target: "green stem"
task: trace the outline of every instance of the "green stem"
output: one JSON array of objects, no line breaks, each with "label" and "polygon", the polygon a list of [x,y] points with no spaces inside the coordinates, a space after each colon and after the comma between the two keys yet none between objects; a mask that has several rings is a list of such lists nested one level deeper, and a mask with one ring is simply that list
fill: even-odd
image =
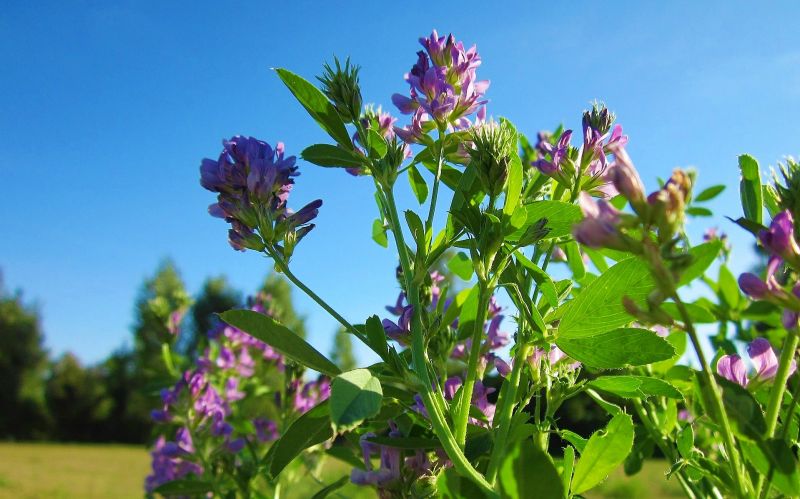
[{"label": "green stem", "polygon": [[454,418],[456,440],[463,448],[465,444],[471,401],[477,376],[478,362],[482,345],[483,328],[488,312],[488,306],[491,293],[485,283],[479,282],[479,288],[478,307],[471,339],[471,346],[468,361],[465,381],[460,391],[459,399]]},{"label": "green stem", "polygon": [[506,439],[508,435],[509,427],[520,381],[522,367],[527,356],[527,348],[519,345],[513,363],[512,371],[510,377],[504,382],[499,399],[497,403],[498,411],[495,421],[494,427],[497,432],[493,446],[486,474],[486,478],[490,483],[494,483],[495,477],[502,457],[505,450]]},{"label": "green stem", "polygon": [[724,446],[727,452],[736,489],[737,497],[749,497],[748,490],[743,481],[744,474],[741,465],[739,454],[734,441],[732,432],[726,411],[721,397],[720,390],[712,373],[709,365],[703,352],[701,343],[685,305],[678,295],[677,291],[673,291],[673,298],[681,316],[686,330],[689,335],[701,366],[705,383],[711,392],[711,401],[714,406],[714,410],[719,416],[719,422],[721,426]]},{"label": "green stem", "polygon": [[411,347],[413,368],[420,382],[421,397],[431,420],[433,430],[458,473],[468,478],[478,485],[488,497],[497,497],[496,493],[491,486],[466,458],[450,430],[444,416],[444,402],[440,392],[434,386],[428,374],[424,339],[420,315],[419,290],[414,281],[395,202],[392,190],[387,188],[385,193],[392,227],[403,273],[406,283],[407,296],[410,304],[413,308],[411,329],[412,343]]},{"label": "green stem", "polygon": [[425,226],[426,233],[429,232],[432,227],[438,195],[439,188],[441,181],[441,173],[443,168],[444,156],[444,148],[443,133],[439,129],[437,142],[438,150],[437,169],[435,173],[434,181],[431,196],[429,211]]},{"label": "green stem", "polygon": [[[670,461],[673,465],[677,460],[672,448],[667,446],[661,433],[654,425],[638,398],[633,400],[635,410],[640,420],[650,436],[662,452]],[[686,478],[682,469],[677,472],[678,479],[687,496],[691,498],[700,498],[705,497],[700,492],[695,490],[693,485]]]},{"label": "green stem", "polygon": [[[791,374],[791,364],[800,339],[796,328],[792,328],[788,332],[779,361],[778,370],[773,381],[773,388],[771,391],[766,413],[766,438],[770,440],[774,436],[780,411],[781,404],[786,390],[786,386],[788,379]],[[762,474],[758,479],[756,487],[756,495],[760,497],[765,478]],[[763,492],[766,494],[769,488]]]},{"label": "green stem", "polygon": [[272,257],[281,272],[293,283],[311,298],[343,326],[363,342],[367,345],[367,341],[364,335],[338,313],[320,297],[303,283],[297,276],[292,273],[287,264],[280,256],[277,252],[267,249],[267,253]]}]

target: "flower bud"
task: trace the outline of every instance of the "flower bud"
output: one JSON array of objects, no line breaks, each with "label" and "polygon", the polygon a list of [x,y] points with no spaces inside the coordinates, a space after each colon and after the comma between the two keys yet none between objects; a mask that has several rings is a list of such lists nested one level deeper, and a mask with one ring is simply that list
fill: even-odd
[{"label": "flower bud", "polygon": [[351,65],[348,57],[343,68],[338,59],[334,57],[335,70],[328,64],[324,64],[324,71],[322,76],[317,78],[323,85],[322,91],[330,100],[343,122],[348,123],[354,123],[361,116],[362,100],[358,75],[360,67],[356,65]]},{"label": "flower bud", "polygon": [[645,203],[644,188],[643,184],[627,153],[624,148],[619,148],[614,152],[616,160],[615,165],[611,172],[612,180],[616,188],[631,204],[637,212],[642,208]]},{"label": "flower bud", "polygon": [[607,109],[603,103],[594,102],[591,110],[584,111],[582,122],[582,128],[585,132],[588,129],[602,135],[606,134],[611,127],[615,119],[615,115]]},{"label": "flower bud", "polygon": [[620,219],[618,210],[604,200],[594,200],[589,194],[582,192],[579,199],[584,218],[581,222],[574,227],[573,232],[576,240],[583,245],[593,248],[601,248],[605,247],[622,249],[623,244],[618,229]]},{"label": "flower bud", "polygon": [[496,197],[503,191],[508,175],[508,170],[512,154],[516,154],[516,135],[509,123],[504,121],[498,124],[492,121],[471,130],[471,139],[474,146],[468,151],[477,169],[478,175],[484,187],[492,198]]},{"label": "flower bud", "polygon": [[744,273],[739,276],[738,282],[741,289],[745,294],[755,299],[763,299],[770,291],[767,284],[754,274],[750,273]]}]

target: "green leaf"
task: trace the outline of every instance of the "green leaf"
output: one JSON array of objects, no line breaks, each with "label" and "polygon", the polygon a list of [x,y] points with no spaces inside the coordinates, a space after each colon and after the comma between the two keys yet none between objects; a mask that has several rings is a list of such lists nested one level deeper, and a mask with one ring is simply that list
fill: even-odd
[{"label": "green leaf", "polygon": [[520,239],[524,235],[528,228],[542,219],[546,219],[547,223],[545,226],[549,231],[543,239],[550,239],[570,235],[573,225],[582,219],[582,213],[577,205],[559,201],[545,200],[543,201],[537,201],[524,205],[527,212],[527,221],[522,227],[507,237],[511,241],[515,241]]},{"label": "green leaf", "polygon": [[522,186],[523,174],[523,170],[519,155],[513,154],[508,165],[508,175],[506,185],[506,189],[505,202],[503,208],[503,214],[509,219],[519,204],[520,197]]},{"label": "green leaf", "polygon": [[328,401],[324,401],[302,415],[289,426],[281,437],[271,446],[266,458],[269,475],[275,479],[287,465],[304,450],[327,440],[333,436],[333,431],[330,422]]},{"label": "green leaf", "polygon": [[675,387],[669,383],[660,379],[647,376],[621,375],[619,376],[601,376],[587,383],[588,386],[625,398],[646,398],[650,396],[662,396],[679,399],[683,398],[682,394]]},{"label": "green leaf", "polygon": [[678,284],[680,287],[690,283],[697,278],[702,276],[706,270],[714,261],[722,248],[722,241],[716,240],[701,244],[690,249],[689,253],[691,257],[691,262],[682,272]]},{"label": "green leaf", "polygon": [[576,433],[570,430],[563,429],[559,432],[561,437],[568,442],[577,449],[579,453],[582,453],[588,443],[588,439],[583,437]]},{"label": "green leaf", "polygon": [[570,338],[558,337],[556,343],[568,356],[588,366],[603,369],[618,369],[628,366],[641,366],[672,358],[675,354],[675,350],[670,343],[650,330],[635,328],[621,328],[593,336],[587,337]]},{"label": "green leaf", "polygon": [[573,471],[575,462],[575,449],[571,446],[567,446],[563,452],[563,459],[562,482],[565,491],[569,491]]},{"label": "green leaf", "polygon": [[579,280],[583,278],[586,274],[585,264],[578,244],[574,241],[569,241],[569,242],[562,244],[567,259],[567,263],[573,275],[574,279]]},{"label": "green leaf", "polygon": [[319,166],[327,167],[360,168],[363,164],[364,158],[352,152],[347,151],[335,145],[323,144],[316,144],[308,147],[301,152],[301,158],[304,160]]},{"label": "green leaf", "polygon": [[356,369],[341,374],[332,380],[330,400],[330,410],[331,420],[338,426],[350,426],[359,423],[365,419],[377,415],[382,403],[383,393],[379,379],[366,369]]},{"label": "green leaf", "polygon": [[710,200],[714,198],[724,191],[726,187],[725,185],[719,184],[707,188],[700,192],[693,200],[697,202],[702,202]]},{"label": "green leaf", "polygon": [[733,432],[744,438],[758,440],[766,433],[766,423],[762,410],[758,403],[748,391],[739,385],[717,375],[716,380],[722,389],[722,398]]},{"label": "green leaf", "polygon": [[388,246],[388,238],[386,228],[383,223],[380,219],[373,220],[372,231],[372,238],[376,243],[385,248],[389,247]]},{"label": "green leaf", "polygon": [[[693,323],[713,323],[717,322],[717,318],[707,308],[695,303],[684,303],[685,307]],[[662,310],[675,320],[682,321],[683,319],[675,303],[671,302],[666,302],[660,305]]]},{"label": "green leaf", "polygon": [[750,155],[744,154],[739,157],[739,167],[741,172],[740,187],[740,195],[744,214],[746,219],[756,223],[761,224],[763,219],[763,209],[762,190],[759,166],[757,160]]},{"label": "green leaf", "polygon": [[518,250],[514,254],[517,261],[530,271],[533,278],[539,287],[548,303],[553,307],[558,307],[558,295],[554,284],[550,276],[541,268],[526,257],[522,252]]},{"label": "green leaf", "polygon": [[341,371],[338,367],[299,336],[273,319],[263,314],[249,310],[231,310],[220,314],[221,319],[227,323],[266,343],[284,355],[309,368],[332,377],[337,376]]},{"label": "green leaf", "polygon": [[418,169],[412,164],[408,169],[408,177],[411,188],[420,205],[424,203],[428,194],[428,186]]},{"label": "green leaf", "polygon": [[332,493],[339,489],[345,485],[350,481],[350,477],[344,476],[338,480],[320,490],[315,494],[313,495],[311,499],[323,499],[327,497]]},{"label": "green leaf", "polygon": [[726,265],[721,265],[719,269],[718,285],[719,285],[720,294],[726,304],[731,308],[735,309],[739,306],[740,298],[739,287],[736,279]]},{"label": "green leaf", "polygon": [[300,76],[282,68],[275,69],[280,78],[300,103],[312,117],[337,143],[348,146],[352,144],[350,137],[342,121],[334,107],[323,93],[312,84]]},{"label": "green leaf", "polygon": [[528,438],[517,443],[511,451],[506,453],[499,470],[501,497],[505,498],[522,499],[532,497],[531,492],[535,490],[535,497],[542,499],[562,499],[564,495],[562,480],[550,457],[545,453]]},{"label": "green leaf", "polygon": [[203,496],[209,492],[213,492],[213,483],[208,481],[193,479],[180,479],[165,483],[157,487],[153,492],[159,494],[166,496]]},{"label": "green leaf", "polygon": [[458,252],[448,261],[447,268],[463,280],[470,280],[473,273],[473,264],[470,258],[463,252]]},{"label": "green leaf", "polygon": [[708,217],[713,216],[713,212],[710,210],[704,207],[693,206],[686,209],[686,213],[692,216],[699,217]]},{"label": "green leaf", "polygon": [[386,154],[388,150],[386,142],[386,139],[373,129],[368,129],[367,134],[369,138],[370,156],[379,159],[383,158]]},{"label": "green leaf", "polygon": [[604,481],[610,472],[622,463],[632,448],[634,436],[634,428],[631,416],[624,414],[618,414],[611,419],[604,432],[596,432],[589,440],[576,466],[572,482],[571,494],[580,494],[594,487]]},{"label": "green leaf", "polygon": [[561,307],[563,313],[558,332],[558,337],[570,339],[593,336],[628,324],[634,320],[623,308],[623,297],[628,297],[640,306],[644,304],[646,297],[656,286],[654,281],[646,264],[637,258],[631,258],[616,264],[583,289],[577,297]]},{"label": "green leaf", "polygon": [[758,473],[766,477],[772,469],[772,485],[782,493],[790,497],[800,497],[800,473],[798,473],[798,462],[791,449],[782,441],[778,439],[772,439],[759,444],[744,440],[740,442],[744,456],[753,466]]},{"label": "green leaf", "polygon": [[378,354],[381,358],[385,358],[388,353],[388,345],[385,332],[380,319],[376,314],[367,319],[365,326],[366,337],[369,342],[370,348]]}]

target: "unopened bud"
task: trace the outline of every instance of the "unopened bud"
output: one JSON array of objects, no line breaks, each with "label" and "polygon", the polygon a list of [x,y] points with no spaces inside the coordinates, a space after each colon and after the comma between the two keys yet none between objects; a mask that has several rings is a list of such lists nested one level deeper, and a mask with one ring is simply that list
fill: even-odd
[{"label": "unopened bud", "polygon": [[358,75],[360,67],[355,65],[351,65],[348,57],[343,68],[338,59],[334,57],[335,71],[328,63],[324,65],[323,75],[317,78],[323,85],[323,93],[329,98],[340,117],[346,123],[352,123],[359,119],[361,114],[362,100]]}]

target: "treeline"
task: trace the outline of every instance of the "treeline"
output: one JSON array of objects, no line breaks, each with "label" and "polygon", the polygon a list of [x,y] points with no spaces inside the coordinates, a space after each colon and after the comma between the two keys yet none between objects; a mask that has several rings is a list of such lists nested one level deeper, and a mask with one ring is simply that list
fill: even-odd
[{"label": "treeline", "polygon": [[[208,346],[208,333],[217,327],[216,313],[247,304],[244,294],[230,285],[224,276],[208,278],[195,297],[189,295],[174,263],[166,260],[142,285],[134,306],[134,320],[130,346],[122,347],[97,364],[84,366],[74,354],[66,353],[57,358],[50,358],[44,346],[44,334],[37,308],[26,302],[20,292],[10,292],[0,283],[0,440],[53,440],[77,442],[101,442],[144,443],[150,440],[152,429],[151,410],[159,404],[160,389],[174,384],[180,371],[192,363]],[[269,294],[274,314],[293,330],[305,336],[305,320],[295,312],[288,283],[276,275],[268,275],[257,293]],[[331,353],[344,366],[355,366],[349,335],[339,332]]]}]

